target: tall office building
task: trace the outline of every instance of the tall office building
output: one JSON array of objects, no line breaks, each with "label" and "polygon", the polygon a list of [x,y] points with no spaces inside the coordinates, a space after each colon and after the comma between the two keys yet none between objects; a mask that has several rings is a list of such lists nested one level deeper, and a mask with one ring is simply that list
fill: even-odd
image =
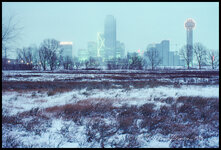
[{"label": "tall office building", "polygon": [[163,40],[161,43],[163,57],[163,61],[162,61],[164,66],[169,66],[169,54],[170,48],[169,43],[170,45],[169,40]]},{"label": "tall office building", "polygon": [[105,47],[105,58],[108,59],[116,58],[116,21],[114,17],[115,16],[110,15],[107,15],[105,19],[104,29]]},{"label": "tall office building", "polygon": [[174,53],[175,52],[171,51],[169,53],[169,66],[175,66],[174,59]]},{"label": "tall office building", "polygon": [[158,52],[160,59],[162,60],[159,65],[163,65],[163,55],[162,44],[161,43],[157,43],[156,45],[155,43],[155,46]]},{"label": "tall office building", "polygon": [[160,42],[162,43],[156,43],[150,44],[147,46],[147,50],[148,49],[152,47],[156,48],[158,52],[159,56],[160,60],[161,58],[161,63],[158,65],[163,66],[169,66],[169,52],[170,48],[169,43],[170,45],[169,40],[164,40],[162,41]]},{"label": "tall office building", "polygon": [[190,55],[190,61],[193,66],[193,29],[195,26],[195,21],[193,19],[189,18],[188,18],[185,23],[185,27],[187,32],[187,56]]},{"label": "tall office building", "polygon": [[88,43],[88,52],[90,57],[97,57],[97,43],[92,41],[91,41],[89,42]]},{"label": "tall office building", "polygon": [[174,66],[181,66],[181,62],[179,54],[176,50],[174,53]]},{"label": "tall office building", "polygon": [[72,42],[60,42],[59,44],[63,51],[62,54],[63,58],[64,57],[68,56],[72,58],[72,44],[73,46]]}]

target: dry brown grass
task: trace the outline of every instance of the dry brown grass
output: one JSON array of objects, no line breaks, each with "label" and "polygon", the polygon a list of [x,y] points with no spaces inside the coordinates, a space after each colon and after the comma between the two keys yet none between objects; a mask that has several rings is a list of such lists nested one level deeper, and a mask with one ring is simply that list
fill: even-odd
[{"label": "dry brown grass", "polygon": [[19,117],[15,116],[10,116],[2,115],[2,124],[8,124],[15,125],[23,123],[22,122]]},{"label": "dry brown grass", "polygon": [[34,103],[46,103],[47,101],[48,100],[40,99],[39,100],[35,100]]},{"label": "dry brown grass", "polygon": [[99,115],[99,116],[103,116],[108,115],[108,113],[112,112],[113,108],[114,109],[116,108],[112,106],[112,103],[110,99],[106,99],[99,98],[95,99],[89,99],[83,100],[73,104],[66,104],[61,106],[57,106],[49,107],[44,110],[47,113],[51,113],[58,117],[61,116],[64,118],[71,119],[75,120],[73,121],[77,121],[82,117],[89,116],[91,117]]},{"label": "dry brown grass", "polygon": [[[161,106],[158,110],[153,109],[155,105],[152,103],[147,103],[139,107],[137,106],[124,105],[120,107],[114,107],[112,103],[120,99],[98,98],[89,98],[75,103],[58,106],[49,107],[42,110],[36,108],[29,111],[22,112],[15,116],[2,116],[2,123],[7,124],[16,125],[20,124],[27,130],[35,133],[36,134],[40,134],[48,127],[45,127],[45,123],[50,121],[52,117],[58,117],[67,120],[72,120],[78,124],[83,125],[85,119],[92,120],[87,126],[88,142],[93,141],[97,132],[104,134],[102,135],[110,136],[109,131],[113,134],[118,130],[123,131],[122,134],[127,134],[134,135],[134,137],[128,140],[132,142],[139,133],[140,135],[140,129],[144,128],[149,130],[147,132],[153,135],[159,133],[160,133],[166,136],[169,135],[176,136],[176,138],[187,138],[183,140],[172,139],[171,147],[190,147],[198,144],[194,138],[201,134],[197,128],[201,125],[207,125],[206,132],[202,134],[203,138],[208,138],[213,135],[209,133],[219,133],[219,99],[217,98],[191,97],[183,96],[176,99],[171,97],[159,100],[170,105]],[[116,119],[116,124],[113,125],[104,123],[103,119],[110,117]],[[105,136],[99,138],[99,140],[103,140],[101,146],[105,146]],[[25,118],[32,118],[31,120],[25,123],[21,120]],[[137,127],[137,119],[141,120],[140,128]],[[34,102],[43,102],[45,101],[40,99]],[[111,128],[116,128],[113,133]],[[178,106],[181,102],[184,105]],[[136,145],[136,143],[131,143]]]}]

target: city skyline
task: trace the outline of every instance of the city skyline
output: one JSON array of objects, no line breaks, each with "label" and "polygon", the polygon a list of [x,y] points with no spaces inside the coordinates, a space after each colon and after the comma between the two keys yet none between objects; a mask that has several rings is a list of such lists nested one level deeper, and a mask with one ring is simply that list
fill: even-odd
[{"label": "city skyline", "polygon": [[[193,18],[196,22],[196,28],[193,30],[194,34],[194,42],[200,42],[210,49],[218,50],[219,45],[218,22],[218,2],[188,2],[162,2],[164,3],[142,2],[134,3],[128,2],[106,3],[98,2],[86,2],[82,3],[78,2],[72,3],[29,3],[3,2],[3,19],[12,14],[16,14],[18,16],[20,24],[24,27],[21,40],[16,43],[17,47],[29,46],[29,45],[34,44],[39,45],[45,38],[53,38],[60,41],[72,41],[74,52],[81,48],[86,48],[88,41],[97,41],[97,32],[104,32],[104,23],[106,15],[113,15],[116,19],[116,32],[118,41],[122,41],[125,45],[126,52],[133,52],[139,49],[146,50],[147,45],[151,43],[158,43],[163,40],[170,40],[172,51],[177,50],[183,45],[186,44],[186,31],[184,27],[184,23],[187,18]],[[41,8],[40,13],[38,10]]]}]

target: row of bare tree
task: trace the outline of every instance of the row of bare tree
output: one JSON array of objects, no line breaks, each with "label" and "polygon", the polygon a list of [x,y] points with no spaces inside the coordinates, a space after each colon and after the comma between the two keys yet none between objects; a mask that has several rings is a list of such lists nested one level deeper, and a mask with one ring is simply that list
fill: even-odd
[{"label": "row of bare tree", "polygon": [[[50,70],[54,70],[58,66],[63,65],[65,69],[69,69],[73,62],[70,56],[64,57],[61,56],[62,50],[60,46],[58,41],[54,39],[45,39],[41,44],[39,48],[35,46],[24,47],[20,49],[17,49],[17,57],[21,63],[29,65],[33,67],[38,67],[38,68],[42,67],[44,71],[45,70],[50,66]],[[7,60],[8,54],[10,51],[11,53],[14,48],[15,43],[20,39],[22,30],[23,28],[16,19],[17,20],[15,15],[12,15],[7,18],[2,19],[2,54],[3,54],[2,58],[5,60],[2,65],[7,65]],[[77,61],[76,65],[78,68],[79,64]]]},{"label": "row of bare tree", "polygon": [[[195,56],[199,69],[201,69],[203,65],[211,65],[213,70],[216,66],[220,65],[219,64],[219,56],[218,51],[210,50],[205,47],[202,43],[195,43],[192,48],[194,56]],[[184,59],[186,63],[188,69],[190,68],[191,58],[192,57],[190,53],[191,51],[191,47],[187,45],[185,45],[181,48],[180,53],[180,54]]]},{"label": "row of bare tree", "polygon": [[92,68],[96,68],[100,66],[100,61],[92,57],[91,56],[88,60],[82,61],[81,61],[76,57],[72,58],[72,56],[63,56],[63,54],[64,48],[63,50],[61,46],[59,46],[59,41],[58,41],[54,39],[45,39],[38,48],[34,46],[25,47],[21,49],[17,49],[17,58],[20,63],[28,64],[32,65],[38,69],[48,70],[46,69],[50,67],[50,70],[54,70],[63,66],[63,69],[67,69],[69,70],[74,68],[77,69],[82,66],[85,66],[86,69]]},{"label": "row of bare tree", "polygon": [[19,21],[16,20],[16,16],[14,15],[12,15],[7,18],[2,18],[2,59],[3,57],[6,61],[6,59],[8,55],[9,50],[13,49],[13,46],[17,41],[20,37],[21,36],[21,32],[23,28],[23,27],[19,25]]},{"label": "row of bare tree", "polygon": [[[77,70],[81,66],[85,66],[86,69],[91,68],[96,68],[100,66],[100,62],[96,59],[91,57],[87,60],[83,61],[79,61],[78,58],[64,57],[62,55],[63,50],[59,46],[59,41],[52,39],[45,39],[41,44],[39,48],[34,47],[30,47],[21,49],[18,49],[18,59],[23,62],[29,64],[31,63],[42,67],[45,71],[47,68],[47,66],[50,67],[50,70],[54,70],[62,64],[64,69],[72,69],[75,67]],[[127,58],[122,59],[118,58],[118,59],[109,60],[106,65],[108,69],[138,69],[140,70],[150,65],[153,71],[162,62],[162,58],[160,58],[159,51],[153,47],[148,49],[144,54],[143,58],[137,55],[132,55],[134,56],[127,55]],[[211,50],[207,50],[201,43],[195,43],[192,49],[200,70],[203,65],[211,65],[213,70],[219,63],[219,58],[218,54]],[[180,50],[180,54],[184,59],[188,69],[190,69],[191,57],[192,57],[188,46],[183,46]],[[32,51],[38,52],[34,54]]]},{"label": "row of bare tree", "polygon": [[38,69],[42,68],[43,70],[47,70],[47,68],[50,68],[50,70],[54,70],[61,66],[63,66],[64,69],[71,69],[71,66],[72,68],[75,63],[76,67],[77,68],[78,68],[80,64],[80,62],[78,62],[78,59],[75,59],[75,61],[73,61],[72,56],[63,56],[63,50],[61,46],[59,45],[59,41],[58,41],[54,39],[45,39],[40,45],[37,49],[37,46],[33,46],[25,47],[21,49],[17,49],[17,59],[18,59],[20,63],[29,64],[31,64]]},{"label": "row of bare tree", "polygon": [[[193,47],[186,45],[183,46],[180,50],[180,55],[184,60],[187,66],[187,69],[190,69],[190,65],[192,61],[192,50],[198,64],[200,70],[204,65],[210,65],[212,68],[213,69],[218,66],[219,66],[219,52],[217,51],[212,50],[208,50],[203,44],[199,43],[195,43]],[[159,66],[162,61],[162,59],[159,54],[159,51],[154,47],[152,47],[148,49],[147,50],[144,54],[147,58],[152,68],[152,70]]]}]

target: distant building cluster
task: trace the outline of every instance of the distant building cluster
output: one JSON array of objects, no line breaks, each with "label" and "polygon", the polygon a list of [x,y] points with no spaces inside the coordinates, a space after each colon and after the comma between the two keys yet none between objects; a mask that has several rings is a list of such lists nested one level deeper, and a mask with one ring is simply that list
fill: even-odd
[{"label": "distant building cluster", "polygon": [[89,57],[100,58],[101,58],[102,61],[106,61],[115,58],[123,58],[125,54],[125,47],[124,43],[121,42],[116,40],[116,20],[113,15],[108,15],[107,17],[106,15],[104,26],[104,33],[100,32],[97,33],[97,41],[95,42],[92,41],[88,42],[88,44],[87,49],[79,49],[78,52],[78,56],[80,60],[85,60],[89,58]]},{"label": "distant building cluster", "polygon": [[[102,60],[103,61],[109,60],[115,58],[123,58],[125,55],[125,47],[124,43],[121,42],[116,40],[116,20],[113,15],[108,15],[107,17],[106,15],[104,26],[104,33],[100,32],[97,33],[97,40],[96,42],[92,41],[89,41],[87,44],[87,48],[79,48],[78,51],[77,55],[79,59],[83,61],[88,59],[90,57],[98,58]],[[73,51],[72,46],[72,42],[60,42],[60,46],[62,47],[63,51],[63,56],[73,56],[72,51]]]},{"label": "distant building cluster", "polygon": [[165,40],[161,41],[161,43],[151,44],[150,43],[147,47],[147,49],[154,48],[158,51],[158,52],[160,60],[161,58],[161,63],[158,65],[163,66],[183,66],[184,64],[184,60],[180,58],[179,54],[177,53],[179,52],[170,51],[170,41],[168,40]]},{"label": "distant building cluster", "polygon": [[[89,41],[87,44],[87,48],[79,48],[77,54],[79,60],[84,61],[88,59],[91,57],[95,58],[99,58],[99,60],[106,61],[110,60],[114,58],[124,58],[125,56],[125,44],[117,40],[116,27],[116,19],[111,15],[107,15],[104,22],[104,32],[98,32],[97,35],[97,41]],[[168,40],[164,40],[159,43],[151,44],[147,45],[147,49],[152,47],[156,48],[159,54],[159,56],[162,60],[160,64],[160,66],[182,66],[186,65],[184,59],[180,58],[180,56],[178,52],[172,51],[170,51],[170,41]],[[187,45],[193,46],[193,35],[192,30],[195,26],[195,22],[191,19],[187,19],[185,23],[185,27],[187,30]],[[72,42],[60,42],[60,44],[63,49],[63,56],[73,56],[73,47]],[[138,57],[139,56],[143,55],[141,54],[140,48],[137,53]],[[192,59],[192,51],[191,53],[191,61]]]},{"label": "distant building cluster", "polygon": [[[86,48],[82,48],[78,49],[77,53],[73,53],[73,43],[69,41],[61,41],[59,44],[61,51],[55,52],[58,54],[59,58],[57,65],[63,64],[64,68],[67,68],[75,63],[76,67],[77,68],[84,63],[87,69],[91,69],[94,66],[99,66],[96,64],[104,64],[111,68],[119,68],[120,65],[123,68],[136,69],[140,69],[142,65],[147,69],[148,65],[154,67],[154,65],[159,66],[167,67],[172,66],[184,66],[188,65],[188,67],[193,65],[193,30],[195,26],[195,22],[193,19],[189,18],[185,21],[184,26],[186,29],[186,45],[185,52],[181,51],[181,56],[178,51],[170,50],[170,40],[163,40],[159,43],[148,44],[146,49],[144,50],[139,49],[134,52],[128,52],[125,56],[125,44],[117,40],[116,25],[116,19],[111,15],[107,15],[104,21],[104,32],[97,32],[97,41],[89,41]],[[19,69],[23,70],[27,69],[38,68],[41,64],[40,62],[34,63],[31,61],[24,62],[23,60],[15,59],[7,59],[6,55],[2,62],[3,69]],[[214,54],[212,57],[212,61],[214,61]],[[78,58],[76,59],[72,56],[77,56]],[[75,59],[77,62],[71,61]],[[88,64],[90,65],[88,68]]]}]

